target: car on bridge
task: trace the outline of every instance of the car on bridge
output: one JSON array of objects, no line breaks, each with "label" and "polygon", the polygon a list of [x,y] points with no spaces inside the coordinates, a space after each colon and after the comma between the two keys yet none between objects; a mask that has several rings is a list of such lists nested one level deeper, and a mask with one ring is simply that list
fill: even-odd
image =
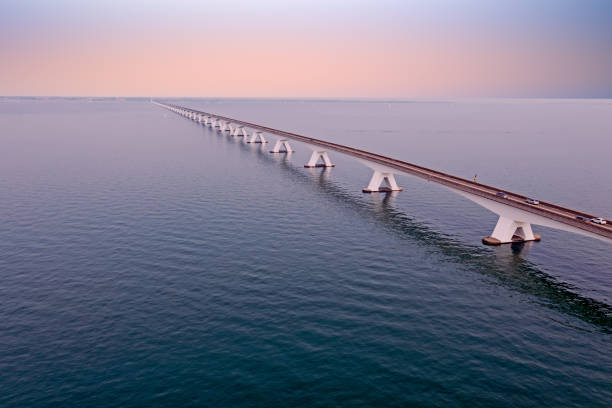
[{"label": "car on bridge", "polygon": [[604,219],[600,217],[595,217],[597,218],[592,218],[590,221],[594,223],[603,225],[607,224],[607,221]]},{"label": "car on bridge", "polygon": [[498,191],[500,192],[496,192],[496,195],[502,198],[508,198],[508,195],[504,192]]},{"label": "car on bridge", "polygon": [[527,198],[525,201],[526,203],[534,205],[539,205],[539,200],[534,199],[530,198]]},{"label": "car on bridge", "polygon": [[576,219],[580,221],[586,222],[590,220],[586,217],[582,216],[576,216]]}]

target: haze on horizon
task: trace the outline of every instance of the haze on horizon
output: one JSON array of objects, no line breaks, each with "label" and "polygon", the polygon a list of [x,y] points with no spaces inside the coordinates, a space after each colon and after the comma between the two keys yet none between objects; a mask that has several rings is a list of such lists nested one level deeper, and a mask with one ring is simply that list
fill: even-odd
[{"label": "haze on horizon", "polygon": [[311,97],[421,98],[454,97],[612,97],[612,0],[378,0],[307,0],[284,1],[192,0],[161,1],[119,0],[93,1],[66,0],[3,0],[0,6],[0,96],[66,96]]}]

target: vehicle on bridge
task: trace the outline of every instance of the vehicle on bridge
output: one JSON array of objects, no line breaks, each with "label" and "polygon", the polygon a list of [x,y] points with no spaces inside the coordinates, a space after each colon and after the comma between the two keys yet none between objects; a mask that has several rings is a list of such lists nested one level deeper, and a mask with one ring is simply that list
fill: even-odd
[{"label": "vehicle on bridge", "polygon": [[499,191],[499,192],[496,193],[496,195],[502,198],[508,198],[508,195],[504,192]]},{"label": "vehicle on bridge", "polygon": [[590,221],[597,224],[603,225],[607,224],[607,221],[604,219],[600,217],[595,217],[597,218],[592,218]]},{"label": "vehicle on bridge", "polygon": [[525,200],[526,203],[534,205],[539,205],[539,200],[534,199],[530,198],[529,198]]}]

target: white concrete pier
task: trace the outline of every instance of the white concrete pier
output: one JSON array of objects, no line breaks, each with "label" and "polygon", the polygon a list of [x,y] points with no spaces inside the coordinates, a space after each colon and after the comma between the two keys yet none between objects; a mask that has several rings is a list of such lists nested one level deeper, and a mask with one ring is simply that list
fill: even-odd
[{"label": "white concrete pier", "polygon": [[[326,151],[318,151],[314,150],[312,154],[309,161],[304,167],[308,168],[323,167],[335,167],[335,164],[332,163]],[[320,159],[323,163],[318,163]]]},{"label": "white concrete pier", "polygon": [[[390,172],[382,172],[375,169],[368,186],[362,190],[365,193],[383,192],[400,191],[404,190],[396,183],[394,174]],[[386,186],[380,187],[384,182]]]},{"label": "white concrete pier", "polygon": [[286,139],[277,139],[277,140],[272,150],[270,150],[270,153],[290,153],[294,152],[289,143]]},{"label": "white concrete pier", "polygon": [[251,136],[248,140],[247,143],[267,143],[267,142],[262,132],[257,131],[253,131],[253,132]]},{"label": "white concrete pier", "polygon": [[233,131],[232,136],[235,137],[242,136],[243,134],[244,129],[243,126],[236,126]]},{"label": "white concrete pier", "polygon": [[483,243],[490,245],[498,245],[504,243],[531,241],[540,241],[540,236],[533,233],[532,228],[530,223],[522,221],[518,221],[502,216],[500,216],[491,236],[483,238]]}]

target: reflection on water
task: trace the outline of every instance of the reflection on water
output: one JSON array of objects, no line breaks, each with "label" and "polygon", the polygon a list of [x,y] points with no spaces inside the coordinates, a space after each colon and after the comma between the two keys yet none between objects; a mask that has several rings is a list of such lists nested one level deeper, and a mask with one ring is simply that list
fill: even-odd
[{"label": "reflection on water", "polygon": [[330,180],[329,176],[333,168],[310,168],[305,171],[291,162],[291,153],[280,155],[270,155],[262,145],[257,146],[240,144],[246,150],[256,153],[257,157],[269,163],[276,163],[293,181],[314,183],[331,198],[345,206],[349,205],[365,217],[372,217],[389,229],[420,244],[440,252],[451,261],[463,265],[467,264],[475,271],[485,276],[495,278],[495,282],[511,289],[533,297],[538,304],[578,317],[601,328],[605,333],[612,333],[612,307],[605,303],[581,295],[573,290],[571,285],[561,282],[541,271],[526,259],[532,247],[538,243],[528,242],[490,247],[468,245],[430,228],[396,209],[392,204],[400,192],[369,194],[359,197]]}]

